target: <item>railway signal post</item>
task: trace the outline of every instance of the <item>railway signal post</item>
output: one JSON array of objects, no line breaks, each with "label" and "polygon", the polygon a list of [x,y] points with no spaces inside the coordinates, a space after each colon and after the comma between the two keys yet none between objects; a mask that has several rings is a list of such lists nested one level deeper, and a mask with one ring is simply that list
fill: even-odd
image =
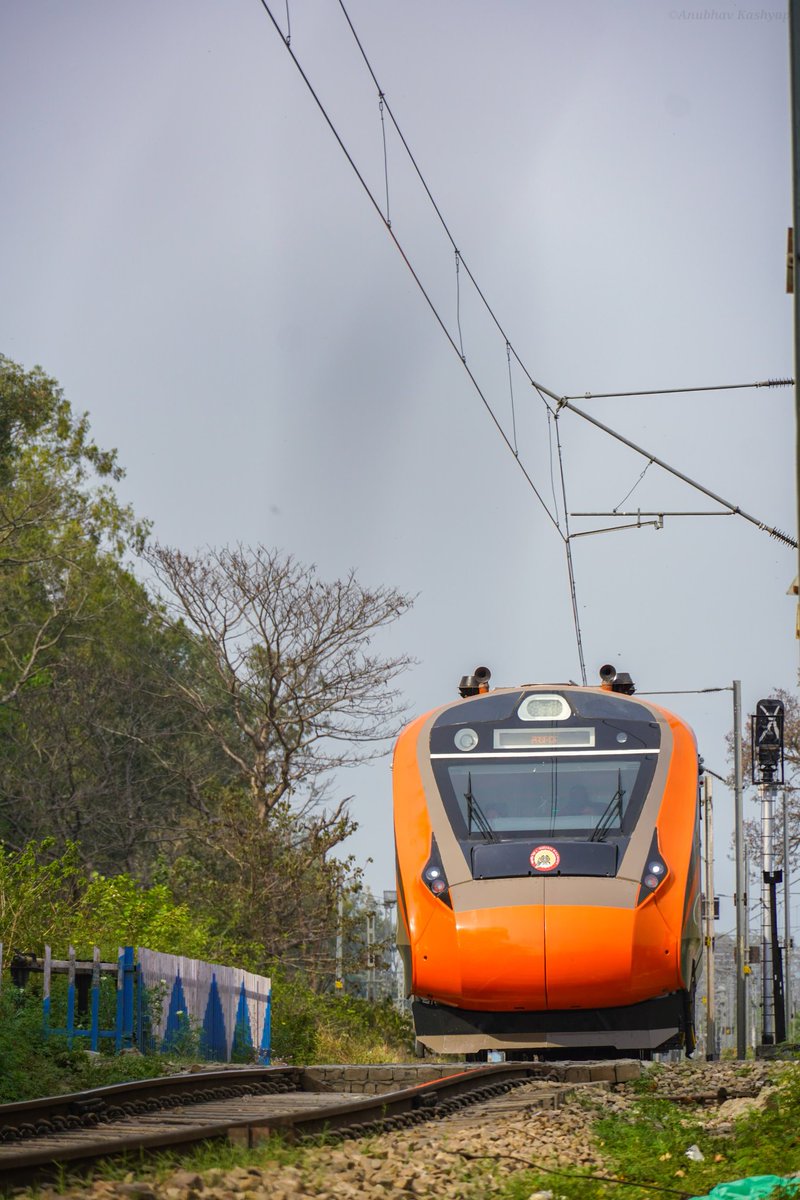
[{"label": "railway signal post", "polygon": [[783,704],[777,699],[763,699],[758,701],[755,715],[751,717],[751,759],[752,781],[758,785],[761,798],[762,865],[762,944],[761,948],[763,1003],[762,1045],[771,1045],[786,1038],[782,964],[777,932],[777,884],[782,882],[782,872],[774,870],[773,836],[775,795],[778,783],[783,783]]},{"label": "railway signal post", "polygon": [[790,1033],[792,1016],[791,976],[791,951],[792,945],[790,907],[790,862],[789,839],[788,810],[788,793],[784,789],[783,798],[783,858],[784,880],[784,949],[785,961],[784,984],[784,1002],[787,1036],[791,1037]]},{"label": "railway signal post", "polygon": [[736,916],[736,1022],[737,1056],[740,1060],[746,1058],[748,1037],[747,998],[746,982],[749,969],[747,954],[747,880],[743,818],[741,711],[741,681],[733,680],[733,733],[734,743],[736,882],[735,904]]}]

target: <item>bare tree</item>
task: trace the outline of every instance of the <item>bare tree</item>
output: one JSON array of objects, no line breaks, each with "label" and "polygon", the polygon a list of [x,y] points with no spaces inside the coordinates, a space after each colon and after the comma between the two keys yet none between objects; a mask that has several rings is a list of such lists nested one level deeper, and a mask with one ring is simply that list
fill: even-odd
[{"label": "bare tree", "polygon": [[324,583],[314,569],[265,546],[214,549],[192,556],[157,544],[145,556],[168,595],[168,602],[199,641],[198,668],[190,677],[176,677],[174,686],[193,707],[246,783],[256,812],[262,819],[297,788],[310,789],[326,772],[379,755],[397,728],[402,709],[393,681],[412,661],[406,656],[385,657],[372,651],[372,638],[406,611],[413,601],[390,587],[364,588],[352,570],[344,579]]}]

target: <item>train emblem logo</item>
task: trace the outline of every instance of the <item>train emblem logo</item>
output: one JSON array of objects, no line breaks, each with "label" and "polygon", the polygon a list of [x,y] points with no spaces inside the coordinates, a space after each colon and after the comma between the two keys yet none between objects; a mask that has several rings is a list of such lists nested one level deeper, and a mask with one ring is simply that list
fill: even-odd
[{"label": "train emblem logo", "polygon": [[530,855],[530,862],[532,867],[536,870],[542,872],[549,872],[555,869],[560,863],[560,856],[558,852],[554,847],[547,845],[541,845],[534,848]]}]

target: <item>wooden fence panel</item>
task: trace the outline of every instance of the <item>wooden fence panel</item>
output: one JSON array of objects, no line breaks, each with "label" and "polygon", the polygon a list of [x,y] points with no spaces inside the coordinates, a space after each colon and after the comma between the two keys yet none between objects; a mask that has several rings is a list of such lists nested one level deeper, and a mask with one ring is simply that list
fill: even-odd
[{"label": "wooden fence panel", "polygon": [[238,969],[138,948],[137,957],[145,992],[150,998],[152,1018],[152,1035],[158,1049],[166,1051],[179,1047],[186,1037],[198,1036],[202,1054],[207,1058],[225,1061],[257,1055],[260,1061],[269,1062],[271,1005],[271,979]]}]

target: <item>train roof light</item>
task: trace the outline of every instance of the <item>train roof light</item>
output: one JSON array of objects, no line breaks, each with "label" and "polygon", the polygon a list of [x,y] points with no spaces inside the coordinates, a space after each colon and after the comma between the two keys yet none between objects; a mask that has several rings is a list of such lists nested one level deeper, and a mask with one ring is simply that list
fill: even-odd
[{"label": "train roof light", "polygon": [[565,720],[571,717],[572,713],[571,707],[565,698],[556,694],[534,693],[523,700],[517,711],[518,718],[523,721],[558,721]]},{"label": "train roof light", "polygon": [[612,664],[605,664],[598,669],[602,688],[608,690],[628,695],[633,695],[636,689],[629,673],[625,672],[618,672]]},{"label": "train roof light", "polygon": [[489,681],[491,678],[491,670],[484,666],[477,666],[471,675],[466,675],[461,678],[458,689],[461,696],[464,698],[488,692],[489,688]]}]

